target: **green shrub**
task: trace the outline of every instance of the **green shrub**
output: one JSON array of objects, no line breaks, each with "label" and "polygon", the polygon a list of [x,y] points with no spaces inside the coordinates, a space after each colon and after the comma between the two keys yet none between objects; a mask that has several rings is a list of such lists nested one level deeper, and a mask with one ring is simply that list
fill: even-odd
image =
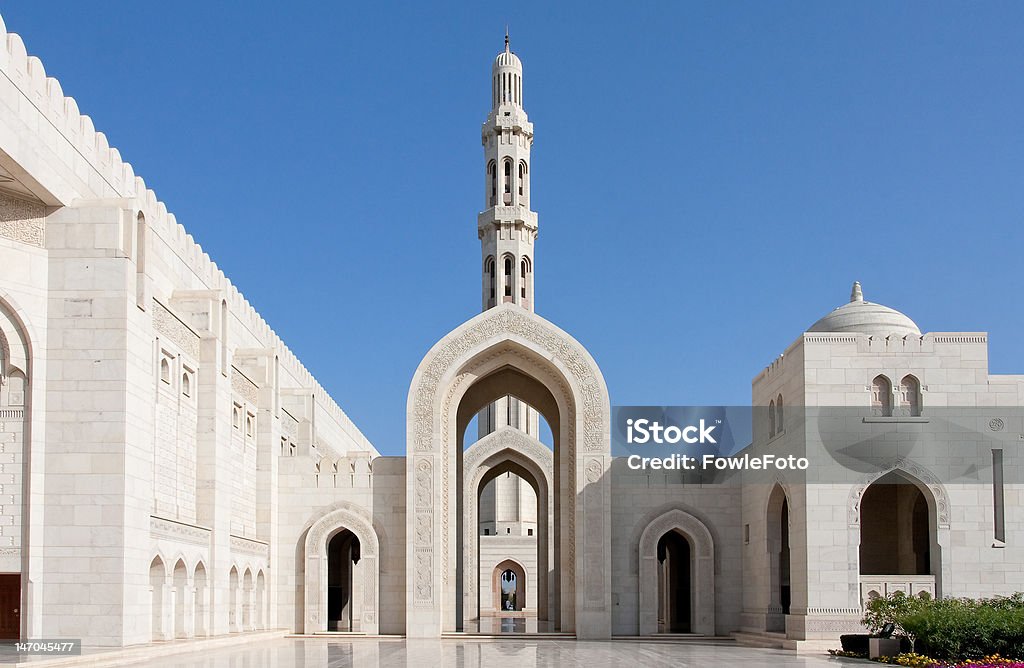
[{"label": "green shrub", "polygon": [[863,622],[875,633],[887,622],[894,622],[898,633],[903,633],[914,639],[916,651],[937,659],[948,660],[976,659],[997,653],[1005,657],[1024,658],[1024,594],[1018,593],[1010,597],[987,599],[937,599],[908,597],[901,593],[869,602]]}]

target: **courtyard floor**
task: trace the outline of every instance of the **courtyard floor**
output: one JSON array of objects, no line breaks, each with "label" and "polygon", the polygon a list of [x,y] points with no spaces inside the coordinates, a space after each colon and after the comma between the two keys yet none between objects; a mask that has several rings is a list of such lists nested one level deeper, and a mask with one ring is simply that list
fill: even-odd
[{"label": "courtyard floor", "polygon": [[413,668],[432,668],[436,666],[467,668],[507,666],[511,668],[631,666],[635,668],[686,667],[711,666],[754,668],[798,668],[864,666],[866,662],[820,656],[800,655],[780,650],[751,648],[728,644],[646,642],[638,640],[590,641],[515,638],[505,639],[445,639],[439,640],[282,638],[150,660],[135,665],[155,666],[163,668],[256,668],[261,666],[335,668],[352,666],[359,668],[406,666]]}]

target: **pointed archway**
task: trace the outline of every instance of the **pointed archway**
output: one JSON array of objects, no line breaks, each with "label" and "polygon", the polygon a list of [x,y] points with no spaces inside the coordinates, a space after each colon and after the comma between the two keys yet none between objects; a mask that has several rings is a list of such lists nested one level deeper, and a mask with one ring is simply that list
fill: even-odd
[{"label": "pointed archway", "polygon": [[377,611],[380,583],[380,547],[376,531],[363,510],[353,507],[345,507],[332,510],[317,519],[307,532],[304,545],[305,561],[304,589],[305,605],[305,634],[330,631],[328,610],[330,578],[328,546],[335,537],[346,532],[351,535],[346,555],[351,559],[351,544],[358,544],[358,566],[348,564],[353,570],[345,575],[351,604],[349,620],[357,630],[368,635],[376,635],[380,629]]},{"label": "pointed archway", "polygon": [[410,388],[407,415],[407,636],[435,637],[458,628],[462,620],[463,566],[460,529],[463,499],[461,438],[470,419],[482,408],[502,396],[515,395],[542,413],[552,429],[554,444],[554,565],[562,574],[558,595],[560,630],[582,637],[610,636],[610,482],[607,474],[610,464],[610,410],[607,390],[597,365],[581,345],[554,325],[514,304],[504,304],[476,316],[439,341],[420,363]]},{"label": "pointed archway", "polygon": [[[463,535],[464,573],[471,574],[480,569],[479,532],[479,496],[484,486],[496,476],[510,471],[532,486],[537,498],[537,573],[535,586],[537,594],[530,606],[536,609],[538,620],[557,622],[556,608],[549,593],[549,586],[556,590],[559,573],[550,567],[553,556],[552,542],[553,530],[552,510],[553,506],[553,456],[551,450],[535,438],[516,428],[504,427],[476,441],[464,454],[464,498]],[[466,577],[463,609],[466,621],[477,620],[489,603],[476,588],[476,577]]]},{"label": "pointed archway", "polygon": [[686,567],[689,571],[686,578],[689,584],[687,592],[689,609],[687,628],[689,632],[711,636],[715,635],[715,564],[714,541],[711,533],[702,521],[682,509],[674,508],[664,512],[652,520],[644,529],[639,540],[639,636],[653,635],[659,632],[659,614],[665,609],[663,587],[659,587],[659,580],[664,576],[660,574],[659,567],[664,561],[659,553],[659,547],[667,534],[675,533],[688,543]]}]

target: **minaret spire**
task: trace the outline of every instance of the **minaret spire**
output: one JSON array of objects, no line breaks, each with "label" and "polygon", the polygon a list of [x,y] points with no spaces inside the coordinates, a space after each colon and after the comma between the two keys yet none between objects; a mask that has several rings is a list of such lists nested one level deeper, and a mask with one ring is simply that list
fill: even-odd
[{"label": "minaret spire", "polygon": [[523,107],[523,69],[521,61],[511,50],[508,29],[506,25],[505,48],[495,58],[492,69],[492,108],[482,128],[482,142],[485,160],[485,210],[478,215],[478,236],[481,242],[483,279],[483,293],[482,306],[485,310],[503,303],[512,303],[532,311],[534,307],[534,246],[537,235],[537,214],[530,210],[530,175],[533,128]]},{"label": "minaret spire", "polygon": [[[537,214],[530,207],[530,182],[531,150],[534,134],[523,105],[523,68],[520,59],[511,51],[507,25],[504,50],[497,54],[492,67],[492,107],[482,127],[485,173],[485,209],[477,216],[477,230],[482,252],[482,308],[486,310],[504,304],[511,304],[533,312],[535,303],[534,285],[535,245],[538,232]],[[479,437],[506,426],[520,429],[533,436],[538,434],[539,420],[537,411],[513,396],[505,396],[484,408],[478,415]]]}]

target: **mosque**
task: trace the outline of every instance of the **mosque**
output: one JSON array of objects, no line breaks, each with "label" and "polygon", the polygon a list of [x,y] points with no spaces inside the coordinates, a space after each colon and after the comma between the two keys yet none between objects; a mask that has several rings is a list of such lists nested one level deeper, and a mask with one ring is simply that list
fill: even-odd
[{"label": "mosque", "polygon": [[866,299],[859,283],[840,306],[806,328],[794,322],[794,341],[764,369],[752,371],[752,431],[743,453],[792,453],[835,464],[802,471],[744,473],[694,481],[681,471],[633,470],[613,450],[613,413],[604,377],[585,345],[534,311],[538,214],[531,209],[533,128],[524,106],[524,65],[506,43],[493,62],[489,112],[482,126],[482,208],[475,227],[480,243],[480,313],[445,334],[410,373],[405,457],[382,456],[190,235],[15,35],[5,33],[0,52],[0,400],[0,630],[5,637],[82,638],[89,645],[118,647],[282,628],[298,634],[337,633],[422,637],[513,632],[582,639],[622,636],[722,636],[798,650],[834,647],[839,634],[859,630],[864,601],[895,591],[946,597],[1007,594],[1024,588],[1024,509],[1019,482],[1024,376],[991,376],[985,332],[922,332],[909,316]]}]

